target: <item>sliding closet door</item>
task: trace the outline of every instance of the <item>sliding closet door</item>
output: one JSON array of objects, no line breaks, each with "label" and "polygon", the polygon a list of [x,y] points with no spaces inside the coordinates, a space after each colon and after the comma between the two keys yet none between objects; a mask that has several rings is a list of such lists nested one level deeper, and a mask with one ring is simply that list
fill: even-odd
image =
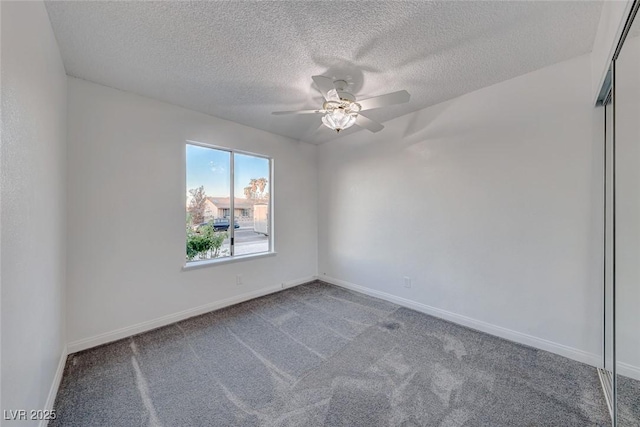
[{"label": "sliding closet door", "polygon": [[604,369],[610,373],[606,378],[608,388],[607,390],[612,396],[613,384],[614,336],[614,302],[613,279],[613,105],[609,97],[609,101],[605,105],[604,158],[605,156],[604,171],[605,192],[604,196],[605,202],[604,219],[605,217],[605,231],[604,236],[605,240],[604,251],[604,350]]},{"label": "sliding closet door", "polygon": [[615,261],[616,371],[617,425],[623,427],[640,425],[640,19],[636,18],[614,63],[615,177]]}]

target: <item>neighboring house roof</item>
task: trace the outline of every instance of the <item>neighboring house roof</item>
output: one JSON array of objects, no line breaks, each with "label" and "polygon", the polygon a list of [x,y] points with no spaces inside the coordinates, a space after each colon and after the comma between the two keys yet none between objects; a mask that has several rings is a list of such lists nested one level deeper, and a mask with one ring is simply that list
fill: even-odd
[{"label": "neighboring house roof", "polygon": [[[234,209],[245,209],[252,208],[254,204],[261,202],[257,200],[252,200],[241,198],[236,197],[234,200]],[[230,208],[230,198],[228,197],[225,198],[221,197],[207,197],[207,200],[220,209]]]}]

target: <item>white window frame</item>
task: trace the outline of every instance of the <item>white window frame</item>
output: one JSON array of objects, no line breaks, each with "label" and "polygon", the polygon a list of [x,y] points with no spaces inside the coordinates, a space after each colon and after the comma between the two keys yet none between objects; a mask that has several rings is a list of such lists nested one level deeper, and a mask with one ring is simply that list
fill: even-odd
[{"label": "white window frame", "polygon": [[[230,206],[229,211],[233,213],[230,217],[229,235],[230,243],[230,255],[226,257],[204,260],[193,261],[189,262],[186,260],[182,270],[185,270],[252,259],[267,257],[276,255],[275,246],[274,207],[274,159],[267,155],[195,141],[187,140],[184,146],[184,150],[185,156],[183,160],[185,182],[183,187],[186,189],[187,166],[186,157],[186,150],[188,145],[228,152],[230,156]],[[268,207],[269,247],[267,252],[261,252],[253,254],[239,255],[234,255],[235,221],[235,187],[234,153],[267,159],[269,162],[269,202]],[[187,240],[186,230],[185,229],[184,242]],[[186,207],[186,190],[185,193],[185,203],[182,204]]]}]

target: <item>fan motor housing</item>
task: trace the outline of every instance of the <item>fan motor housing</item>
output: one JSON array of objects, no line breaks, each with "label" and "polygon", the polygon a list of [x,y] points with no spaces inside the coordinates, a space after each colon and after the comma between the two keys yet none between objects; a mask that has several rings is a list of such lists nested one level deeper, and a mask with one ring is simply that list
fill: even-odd
[{"label": "fan motor housing", "polygon": [[356,99],[354,95],[348,92],[346,92],[346,88],[348,87],[348,82],[344,80],[335,80],[333,83],[336,91],[341,100],[352,102],[355,102]]},{"label": "fan motor housing", "polygon": [[355,96],[353,94],[346,92],[338,90],[336,91],[341,100],[352,102],[355,102],[356,100]]}]

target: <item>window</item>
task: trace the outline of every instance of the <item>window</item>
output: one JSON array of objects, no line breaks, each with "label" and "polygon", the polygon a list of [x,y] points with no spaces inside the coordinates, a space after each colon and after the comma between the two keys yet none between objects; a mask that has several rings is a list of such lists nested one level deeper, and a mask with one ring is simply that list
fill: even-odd
[{"label": "window", "polygon": [[272,160],[264,156],[239,152],[234,150],[209,146],[190,142],[186,144],[186,259],[188,263],[239,256],[268,253],[272,251]]}]

